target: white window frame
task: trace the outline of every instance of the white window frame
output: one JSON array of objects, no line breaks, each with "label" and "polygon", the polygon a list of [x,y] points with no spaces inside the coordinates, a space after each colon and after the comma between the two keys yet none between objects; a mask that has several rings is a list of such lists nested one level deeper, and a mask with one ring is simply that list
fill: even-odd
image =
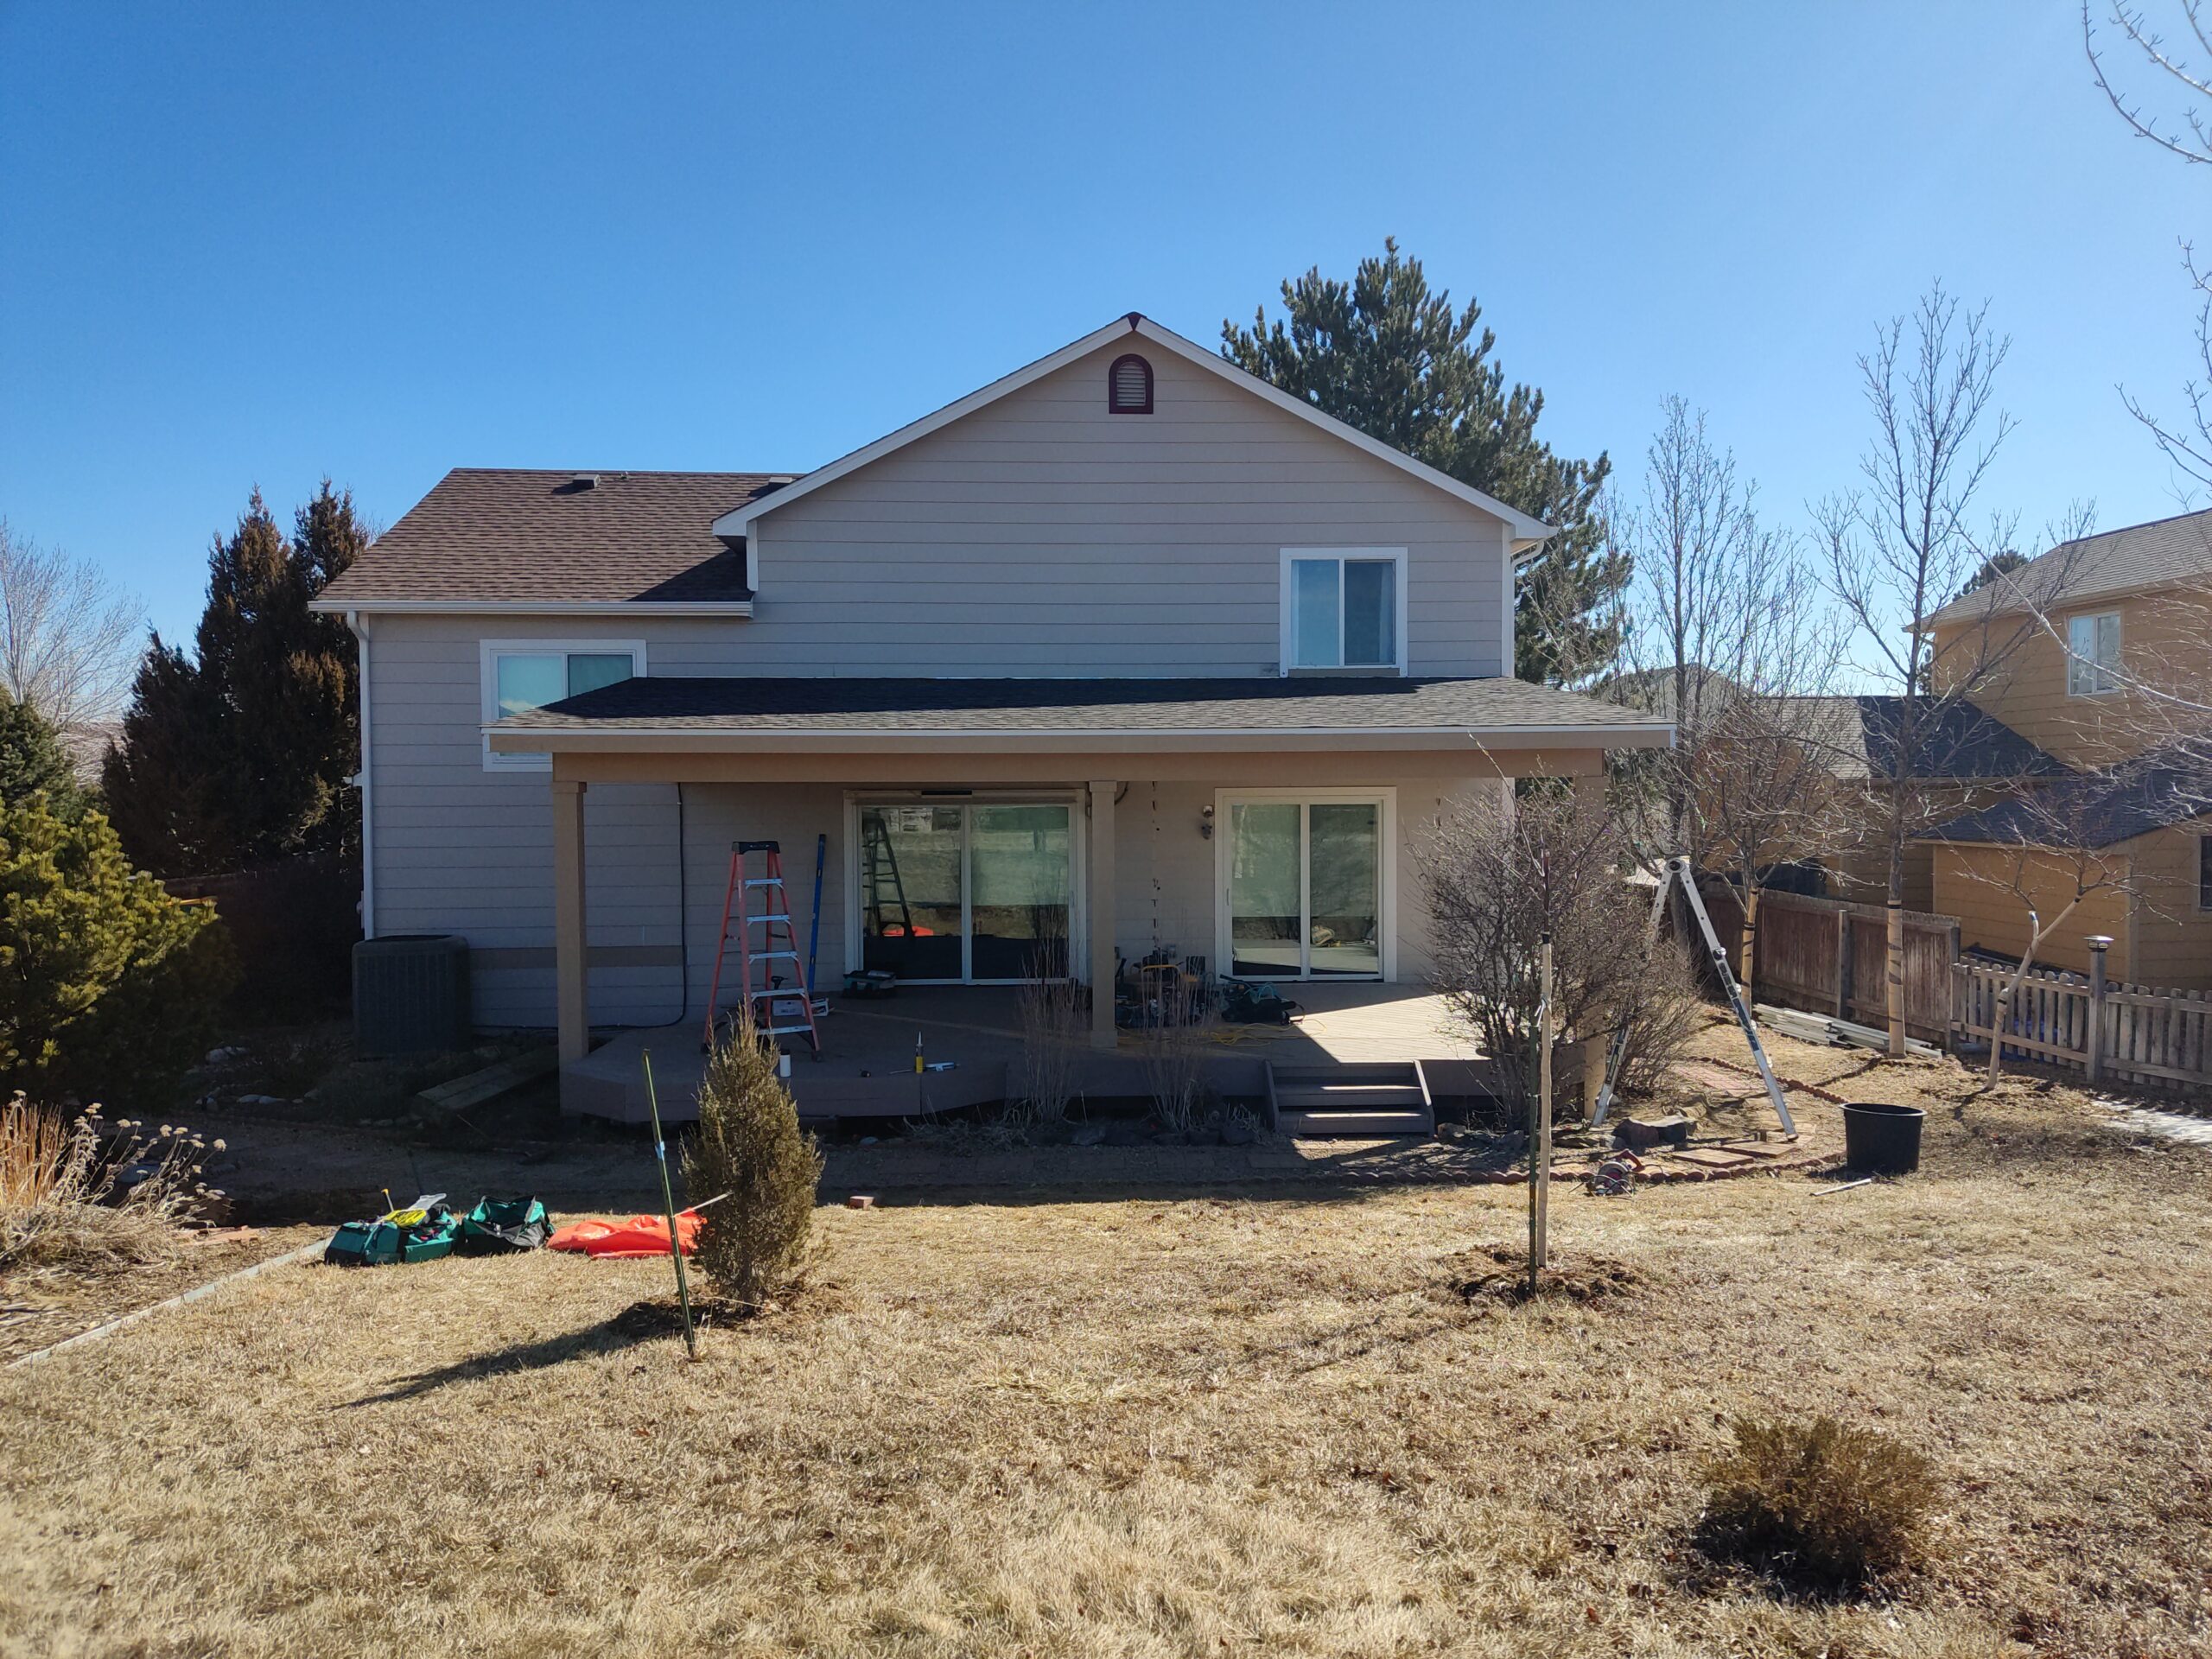
[{"label": "white window frame", "polygon": [[[2123,689],[2119,679],[2120,655],[2124,648],[2124,625],[2119,610],[2081,613],[2066,618],[2066,691],[2069,697],[2097,697],[2113,696]],[[2112,620],[2114,639],[2114,659],[2108,664],[2093,657],[2084,657],[2075,650],[2072,633],[2076,622],[2089,622],[2094,651],[2097,623],[2107,616]]]},{"label": "white window frame", "polygon": [[[1408,675],[1408,550],[1403,547],[1333,547],[1311,546],[1281,548],[1279,571],[1279,673],[1358,676]],[[1390,562],[1395,567],[1395,664],[1342,664],[1345,613],[1342,566],[1347,562]],[[1338,564],[1338,665],[1306,667],[1295,661],[1296,634],[1294,563],[1308,560],[1329,560]]]},{"label": "white window frame", "polygon": [[[480,640],[480,715],[486,726],[499,718],[496,663],[502,655],[603,654],[628,653],[632,659],[632,677],[644,677],[648,672],[646,644],[642,639],[602,639],[561,638],[557,639],[500,639]],[[544,772],[551,770],[551,756],[545,753],[494,753],[487,732],[482,736],[484,771]]]},{"label": "white window frame", "polygon": [[1088,885],[1089,823],[1081,795],[1050,789],[1022,791],[975,790],[965,792],[876,791],[847,792],[844,802],[844,911],[845,962],[855,969],[864,963],[864,920],[861,904],[861,813],[865,808],[912,806],[962,808],[962,976],[956,979],[902,979],[902,984],[1005,986],[1027,982],[1020,979],[973,979],[971,819],[968,810],[975,806],[1020,805],[1066,807],[1070,814],[1071,907],[1068,957],[1071,976],[1054,983],[1081,980],[1089,957]]},{"label": "white window frame", "polygon": [[[1217,977],[1271,982],[1281,979],[1304,982],[1395,983],[1398,980],[1397,794],[1395,785],[1368,788],[1313,789],[1224,789],[1216,791],[1214,812],[1216,929],[1215,965]],[[1307,969],[1294,976],[1234,975],[1230,881],[1231,805],[1249,803],[1287,803],[1307,806],[1328,804],[1374,804],[1378,808],[1380,971],[1376,976],[1326,974],[1317,978]],[[1305,816],[1301,815],[1300,916],[1310,913],[1310,836]],[[1307,946],[1301,945],[1301,962],[1306,960]]]}]

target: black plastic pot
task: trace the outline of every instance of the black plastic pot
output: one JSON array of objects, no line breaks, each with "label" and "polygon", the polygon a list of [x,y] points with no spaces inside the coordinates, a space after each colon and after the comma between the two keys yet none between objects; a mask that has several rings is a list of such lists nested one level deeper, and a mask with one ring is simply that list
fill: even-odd
[{"label": "black plastic pot", "polygon": [[1842,1105],[1847,1167],[1865,1174],[1903,1175],[1917,1170],[1925,1112],[1919,1109],[1874,1102],[1847,1102]]}]

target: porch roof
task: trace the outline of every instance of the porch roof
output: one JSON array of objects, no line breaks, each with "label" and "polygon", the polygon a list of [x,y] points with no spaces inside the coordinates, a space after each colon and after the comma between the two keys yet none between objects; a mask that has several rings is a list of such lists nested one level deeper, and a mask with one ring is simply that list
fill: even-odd
[{"label": "porch roof", "polygon": [[913,744],[990,749],[1044,741],[1058,749],[1179,747],[1527,747],[1533,744],[1606,748],[1666,747],[1673,737],[1672,723],[1564,690],[1510,678],[1229,677],[1144,679],[729,677],[641,677],[488,724],[493,748],[509,752],[680,747],[850,749]]}]

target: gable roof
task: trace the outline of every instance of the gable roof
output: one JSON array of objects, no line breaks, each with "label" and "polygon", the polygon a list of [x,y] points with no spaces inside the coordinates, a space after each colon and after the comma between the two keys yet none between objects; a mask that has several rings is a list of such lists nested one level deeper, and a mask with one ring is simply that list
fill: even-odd
[{"label": "gable roof", "polygon": [[787,474],[454,468],[321,592],[315,609],[545,607],[559,609],[616,604],[632,609],[657,605],[741,606],[752,599],[743,556],[709,528],[715,516],[788,482]]},{"label": "gable roof", "polygon": [[747,536],[758,518],[969,415],[1107,346],[1139,339],[1196,365],[1469,505],[1503,520],[1511,529],[1516,553],[1530,551],[1554,533],[1554,528],[1333,417],[1135,311],[1122,318],[931,413],[815,470],[772,497],[734,507],[714,523],[716,535]]},{"label": "gable roof", "polygon": [[[1954,700],[1936,709],[1934,727],[1923,733],[1910,776],[1927,780],[1990,780],[2023,777],[2058,778],[2072,770],[2020,734],[1969,702]],[[1805,738],[1830,771],[1845,778],[1895,779],[1898,774],[1898,738],[1905,711],[1905,698],[1893,695],[1787,697],[1777,701],[1794,705]]]},{"label": "gable roof", "polygon": [[2212,765],[2192,757],[2130,762],[2103,772],[2078,774],[2049,786],[2035,801],[2007,800],[1946,823],[1916,838],[1961,843],[2037,847],[2055,845],[2061,833],[2068,844],[2095,851],[2160,829],[2212,815]]},{"label": "gable roof", "polygon": [[2034,606],[2045,609],[2177,583],[2212,580],[2212,511],[2200,511],[2063,542],[1986,587],[1961,596],[1930,614],[1928,621],[1936,625],[1977,619]]}]

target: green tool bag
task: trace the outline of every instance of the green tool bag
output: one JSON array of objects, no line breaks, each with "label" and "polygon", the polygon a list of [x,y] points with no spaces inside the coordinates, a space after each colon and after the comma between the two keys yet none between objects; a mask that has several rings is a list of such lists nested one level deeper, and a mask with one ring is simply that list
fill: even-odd
[{"label": "green tool bag", "polygon": [[480,1199],[461,1221],[458,1249],[465,1255],[477,1255],[524,1252],[543,1248],[552,1231],[550,1215],[537,1197],[498,1198],[487,1196]]},{"label": "green tool bag", "polygon": [[461,1232],[461,1224],[438,1194],[418,1199],[416,1205],[375,1219],[341,1224],[325,1249],[324,1262],[338,1265],[368,1266],[435,1260],[452,1253]]}]

